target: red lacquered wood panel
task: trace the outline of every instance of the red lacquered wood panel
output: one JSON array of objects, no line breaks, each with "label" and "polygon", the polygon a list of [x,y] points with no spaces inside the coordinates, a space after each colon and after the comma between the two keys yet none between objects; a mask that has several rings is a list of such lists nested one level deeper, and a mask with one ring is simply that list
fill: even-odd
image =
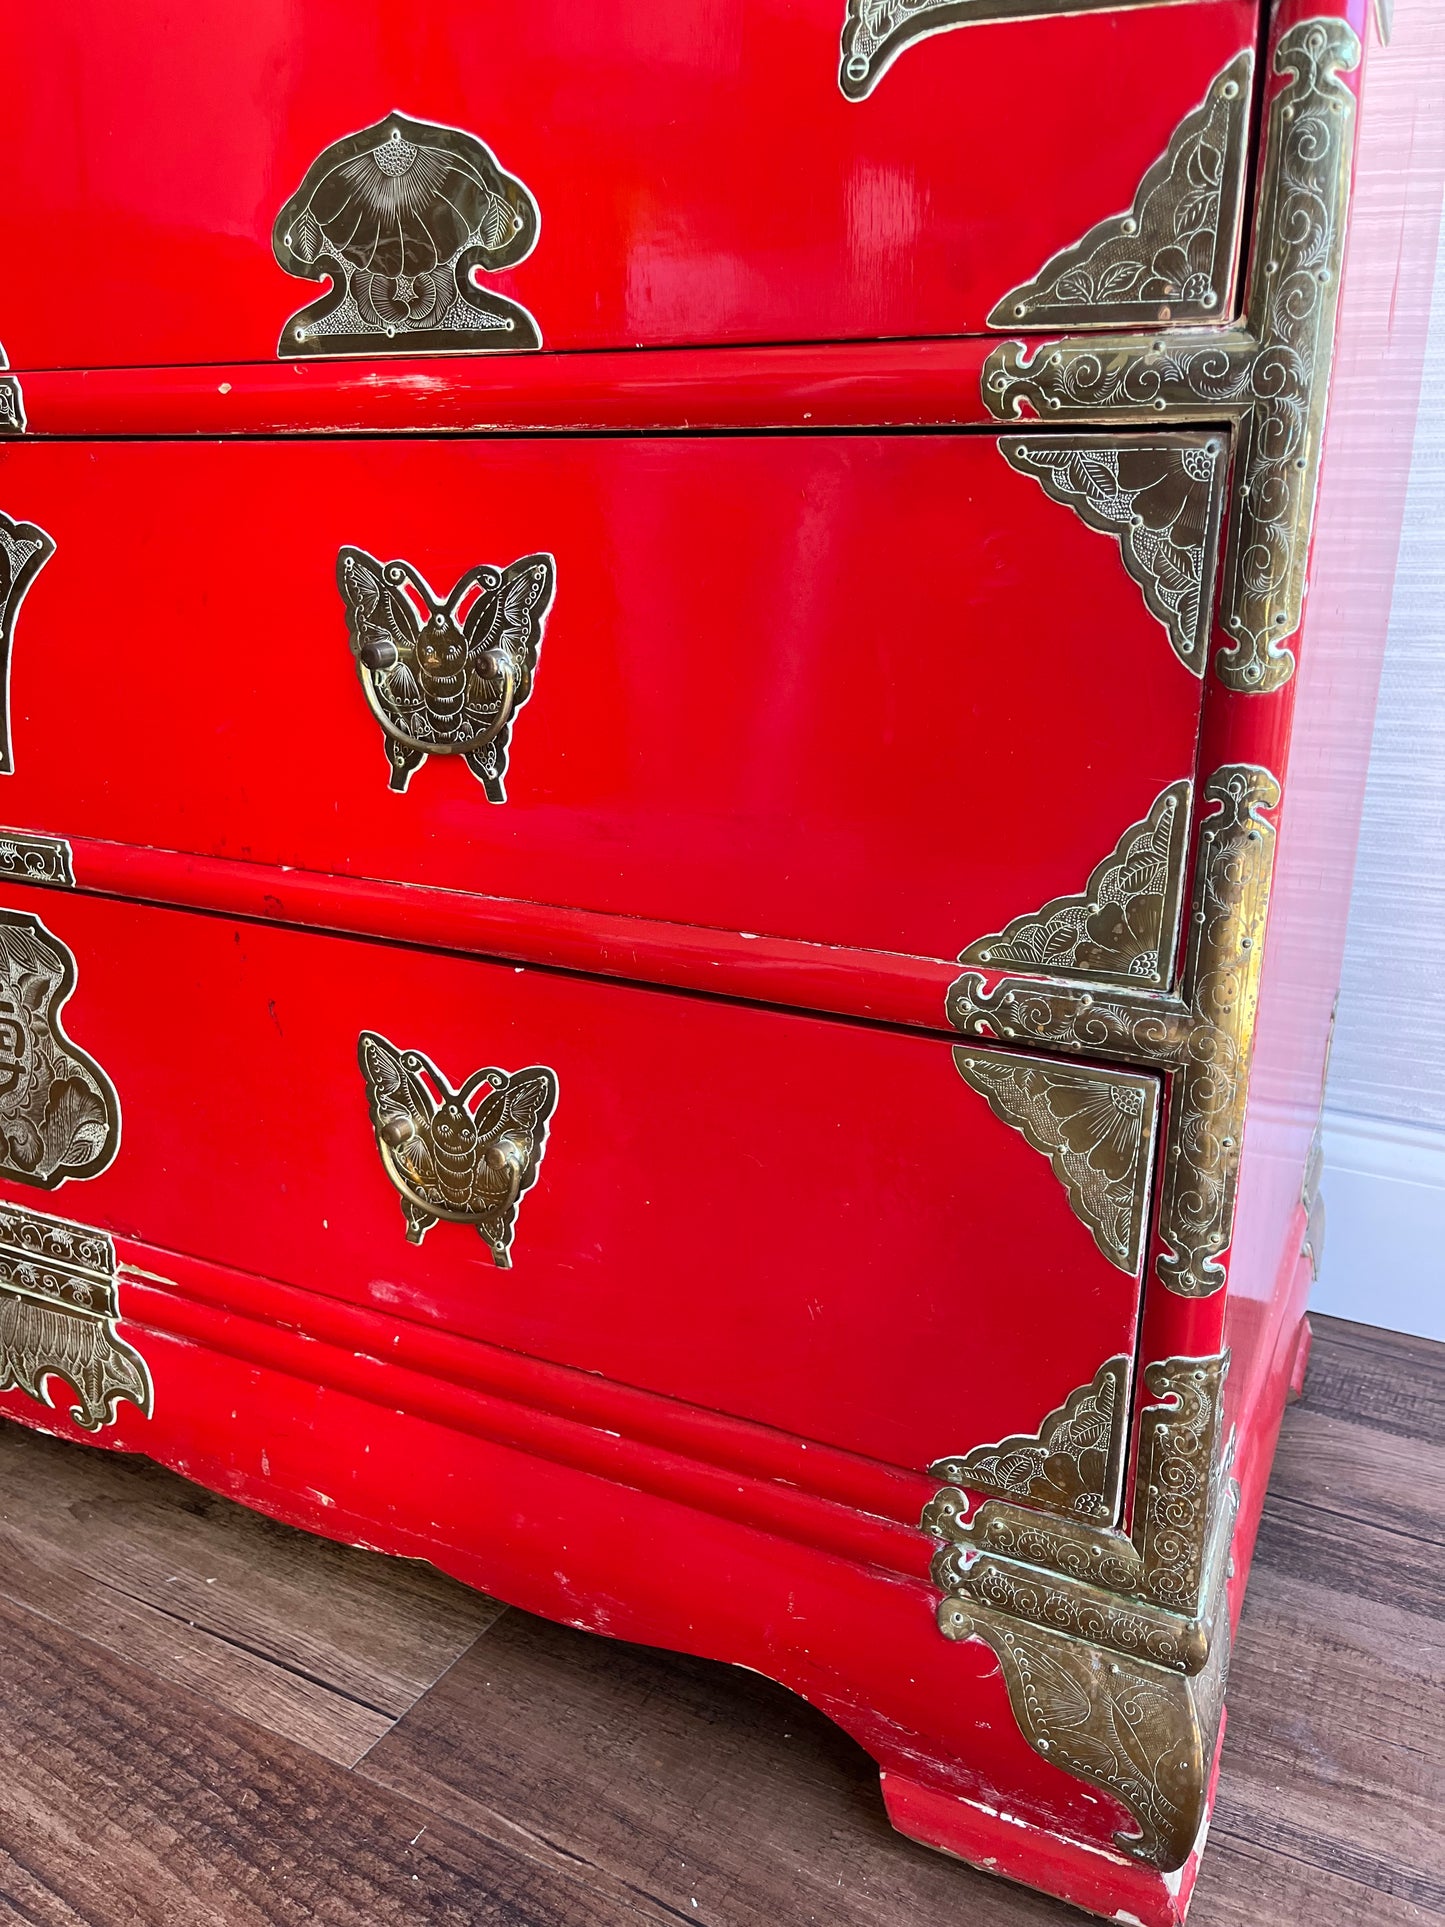
[{"label": "red lacquered wood panel", "polygon": [[[47,530],[57,545],[21,610],[11,654],[12,775],[0,787],[0,824],[37,830],[938,959],[1062,893],[1076,890],[1165,787],[1194,772],[1201,685],[1176,656],[1111,540],[1008,465],[990,435],[369,442],[17,444],[0,450],[0,507]],[[461,755],[433,755],[393,792],[384,730],[368,708],[353,660],[336,560],[347,545],[412,564],[443,597],[469,567],[550,552],[557,582],[529,699],[512,726],[503,803],[493,803]]]},{"label": "red lacquered wood panel", "polygon": [[287,319],[322,291],[283,272],[271,253],[272,222],[323,149],[396,111],[475,135],[536,199],[541,235],[522,264],[482,277],[486,288],[528,309],[546,345],[565,348],[949,333],[979,328],[997,301],[1099,221],[1128,207],[1140,179],[1219,72],[1256,38],[1255,0],[1216,0],[979,26],[935,35],[907,48],[864,101],[846,100],[837,81],[845,0],[684,0],[644,8],[625,0],[324,0],[217,0],[201,9],[162,0],[73,0],[62,6],[11,9],[4,30],[8,91],[6,192],[0,214],[0,255],[7,263],[0,336],[17,368],[272,359]]},{"label": "red lacquered wood panel", "polygon": [[[63,1018],[70,1037],[105,1070],[119,1094],[122,1142],[109,1168],[56,1194],[7,1181],[5,1195],[131,1237],[327,1294],[908,1467],[1018,1431],[1028,1431],[1113,1355],[1133,1352],[1139,1287],[1101,1254],[1044,1157],[959,1078],[948,1044],[928,1037],[67,893],[15,888],[4,904],[35,915],[75,956],[78,982]],[[442,1222],[409,1244],[400,1198],[381,1165],[356,1052],[364,1029],[427,1055],[454,1087],[482,1066],[549,1066],[559,1091],[535,1185],[522,1195],[509,1269],[499,1269],[471,1225]]]}]

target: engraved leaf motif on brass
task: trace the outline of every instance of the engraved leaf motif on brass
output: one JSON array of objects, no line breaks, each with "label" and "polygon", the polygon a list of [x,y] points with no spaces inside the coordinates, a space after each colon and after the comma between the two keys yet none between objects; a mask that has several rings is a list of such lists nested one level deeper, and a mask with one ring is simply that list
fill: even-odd
[{"label": "engraved leaf motif on brass", "polygon": [[982,1638],[999,1658],[1012,1712],[1026,1741],[1045,1759],[1115,1796],[1134,1818],[1138,1831],[1116,1833],[1116,1843],[1139,1861],[1170,1872],[1184,1865],[1195,1845],[1203,1818],[1222,1712],[1229,1657],[1228,1615],[1221,1615],[1206,1670],[1192,1678],[1129,1659],[1090,1642],[997,1616],[983,1609],[959,1604],[949,1606],[947,1631],[952,1638]]},{"label": "engraved leaf motif on brass", "polygon": [[322,152],[276,218],[272,238],[274,257],[285,271],[310,281],[332,280],[331,290],[290,318],[277,345],[279,356],[498,351],[513,352],[542,346],[537,323],[524,306],[474,282],[474,270],[496,273],[519,264],[534,247],[541,222],[536,202],[523,183],[502,169],[490,149],[470,133],[392,113],[381,121],[335,142]]},{"label": "engraved leaf motif on brass", "polygon": [[1215,656],[1215,672],[1227,687],[1247,693],[1269,692],[1287,682],[1296,664],[1287,642],[1300,626],[1338,300],[1355,123],[1355,96],[1339,76],[1360,63],[1359,39],[1344,19],[1315,19],[1297,23],[1282,35],[1273,54],[1276,73],[1290,77],[1270,104],[1243,328],[1146,338],[1134,335],[1068,337],[1030,352],[1022,342],[1006,342],[990,354],[982,376],[985,403],[1001,419],[1019,419],[1030,413],[1052,421],[1163,422],[1230,416],[1237,424],[1236,474],[1224,566],[1221,621],[1230,641]]},{"label": "engraved leaf motif on brass", "polygon": [[1180,0],[848,0],[842,36],[839,84],[844,96],[853,102],[866,98],[901,51],[917,40],[955,28],[984,23],[1098,11],[1116,12],[1137,6],[1178,4]]},{"label": "engraved leaf motif on brass", "polygon": [[59,1014],[76,987],[76,964],[71,951],[33,915],[0,909],[0,1175],[47,1189],[96,1175],[114,1160],[120,1141],[120,1110],[114,1086],[97,1063],[66,1036]]},{"label": "engraved leaf motif on brass", "polygon": [[77,1401],[69,1412],[75,1423],[90,1432],[114,1422],[119,1401],[128,1400],[146,1417],[153,1411],[153,1390],[150,1371],[139,1351],[119,1336],[115,1253],[107,1234],[0,1201],[0,1391],[17,1390],[53,1408],[50,1381],[59,1379],[71,1387]]},{"label": "engraved leaf motif on brass", "polygon": [[369,1030],[360,1034],[357,1053],[366,1086],[377,1146],[385,1173],[400,1195],[409,1243],[419,1243],[438,1220],[474,1225],[499,1268],[508,1268],[521,1196],[536,1182],[558,1093],[556,1074],[540,1064],[510,1073],[492,1066],[477,1070],[454,1090],[429,1058],[417,1050],[401,1050]]},{"label": "engraved leaf motif on brass", "polygon": [[1006,975],[989,986],[980,972],[968,971],[949,988],[947,1008],[952,1025],[972,1037],[1139,1063],[1169,1071],[1172,1083],[1160,1195],[1159,1231],[1166,1248],[1156,1259],[1156,1271],[1168,1288],[1184,1296],[1206,1296],[1222,1287],[1227,1273],[1221,1260],[1233,1236],[1235,1194],[1276,835],[1266,813],[1279,804],[1279,783],[1269,772],[1252,765],[1224,765],[1205,784],[1205,801],[1218,806],[1201,825],[1182,997],[1162,996],[1121,986],[1103,991]]},{"label": "engraved leaf motif on brass", "polygon": [[366,700],[385,735],[392,790],[405,791],[414,771],[430,755],[462,755],[492,803],[505,802],[505,781],[512,724],[531,694],[545,625],[555,589],[555,561],[550,554],[529,555],[503,568],[484,563],[465,571],[445,600],[437,597],[417,570],[402,559],[383,564],[363,549],[344,546],[338,556],[337,581],[345,606],[349,640]]},{"label": "engraved leaf motif on brass", "polygon": [[39,526],[0,514],[0,681],[3,685],[3,701],[0,705],[0,774],[12,774],[14,767],[10,739],[9,697],[11,652],[21,604],[38,573],[55,551],[55,541]]},{"label": "engraved leaf motif on brass", "polygon": [[1141,1265],[1158,1109],[1157,1080],[1131,1072],[1078,1067],[1001,1051],[971,1052],[960,1045],[953,1053],[961,1077],[986,1100],[997,1117],[1022,1134],[1032,1148],[1047,1155],[1075,1213],[1090,1231],[1103,1256],[1120,1269],[1136,1276]]},{"label": "engraved leaf motif on brass", "polygon": [[[1016,1435],[996,1444],[981,1445],[961,1455],[940,1459],[929,1467],[930,1474],[949,1483],[1096,1522],[1111,1523],[1121,1496],[1127,1416],[1128,1358],[1120,1355],[1105,1362],[1090,1385],[1075,1390],[1060,1408],[1048,1414],[1035,1435]],[[939,1494],[940,1499],[963,1495]]]},{"label": "engraved leaf motif on brass", "polygon": [[1177,656],[1196,676],[1205,673],[1228,459],[1227,444],[1219,435],[1153,437],[1037,436],[999,439],[999,451],[1015,470],[1033,477],[1053,500],[1073,509],[1089,527],[1118,540],[1126,570],[1142,590],[1146,606],[1162,625]]},{"label": "engraved leaf motif on brass", "polygon": [[1033,280],[1003,297],[989,316],[990,327],[1062,331],[1217,320],[1227,314],[1240,238],[1253,62],[1252,51],[1244,51],[1215,79],[1204,102],[1181,122],[1162,157],[1145,173],[1129,212],[1100,222],[1078,243],[1054,256]]},{"label": "engraved leaf motif on brass", "polygon": [[1178,940],[1192,785],[1186,778],[1162,790],[1145,818],[1127,828],[1110,854],[1093,871],[1083,892],[1056,898],[1037,911],[1014,918],[1003,931],[980,938],[960,953],[959,961],[998,970],[1021,971],[1093,981],[1119,980],[1141,988],[1165,989],[1171,979]]}]

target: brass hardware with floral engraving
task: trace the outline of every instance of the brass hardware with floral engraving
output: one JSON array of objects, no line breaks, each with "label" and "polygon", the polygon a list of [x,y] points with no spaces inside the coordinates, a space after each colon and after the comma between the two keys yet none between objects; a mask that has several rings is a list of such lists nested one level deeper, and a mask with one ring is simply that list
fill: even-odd
[{"label": "brass hardware with floral engraving", "polygon": [[[928,1467],[930,1475],[947,1481],[951,1488],[963,1487],[1100,1524],[1113,1524],[1121,1501],[1126,1450],[1130,1359],[1119,1355],[1105,1362],[1091,1383],[1072,1392],[1062,1406],[1048,1414],[1035,1434],[1013,1436],[999,1443],[979,1445],[962,1454],[938,1460]],[[955,1490],[937,1495],[930,1509],[930,1518],[941,1524],[949,1501],[960,1520],[967,1514],[966,1494]]]},{"label": "brass hardware with floral engraving", "polygon": [[1190,820],[1191,782],[1184,778],[1161,791],[1146,816],[1123,833],[1111,854],[1094,868],[1083,891],[1053,899],[1038,910],[1015,917],[1004,930],[973,941],[959,954],[959,961],[997,972],[1003,970],[1094,982],[1120,982],[1136,989],[1167,989],[1173,982]]},{"label": "brass hardware with floral engraving", "polygon": [[1216,77],[1204,102],[1179,124],[1163,156],[1144,174],[1129,212],[1099,222],[1080,242],[1054,256],[1032,281],[1008,293],[989,315],[990,327],[1052,332],[1221,321],[1229,316],[1240,240],[1253,68],[1253,51],[1245,50]]},{"label": "brass hardware with floral engraving", "polygon": [[550,554],[529,555],[501,569],[485,563],[466,570],[445,600],[437,597],[414,566],[400,559],[384,564],[360,548],[344,547],[337,558],[337,581],[346,609],[348,635],[367,702],[384,733],[393,790],[405,791],[414,771],[430,755],[462,755],[491,802],[504,803],[509,741],[514,719],[531,694],[545,623],[555,588],[555,562]]},{"label": "brass hardware with floral engraving", "polygon": [[512,1073],[492,1067],[477,1070],[454,1090],[428,1057],[416,1050],[401,1050],[369,1030],[359,1037],[358,1058],[366,1086],[378,1151],[387,1176],[401,1197],[408,1242],[420,1243],[430,1228],[440,1220],[474,1225],[499,1268],[508,1269],[520,1198],[536,1181],[558,1092],[556,1073],[540,1064]]},{"label": "brass hardware with floral engraving", "polygon": [[1243,328],[1160,335],[1071,336],[1029,351],[1021,341],[1003,344],[988,357],[983,376],[984,400],[1000,419],[1020,419],[1029,410],[1045,420],[1104,423],[1234,420],[1238,438],[1221,611],[1227,642],[1216,656],[1215,671],[1227,687],[1249,693],[1270,692],[1289,679],[1296,662],[1287,642],[1300,625],[1334,335],[1353,147],[1355,98],[1339,76],[1359,65],[1360,41],[1346,21],[1326,18],[1303,21],[1282,34],[1274,53],[1275,71],[1289,79],[1270,102]]},{"label": "brass hardware with floral engraving", "polygon": [[1207,1296],[1225,1284],[1224,1254],[1232,1238],[1235,1192],[1276,831],[1264,813],[1279,803],[1279,784],[1268,771],[1246,765],[1226,765],[1205,784],[1204,799],[1218,809],[1200,825],[1183,993],[1172,997],[1102,983],[1095,989],[1007,975],[991,985],[976,970],[961,975],[948,992],[947,1009],[953,1026],[973,1037],[1150,1066],[1173,1074],[1159,1210],[1159,1231],[1166,1248],[1155,1261],[1161,1281],[1181,1296]]},{"label": "brass hardware with floral engraving", "polygon": [[1125,567],[1142,592],[1146,606],[1161,623],[1177,656],[1193,673],[1202,677],[1206,667],[1228,462],[1227,440],[1219,435],[1116,437],[1096,435],[1001,437],[997,446],[1012,468],[1035,479],[1052,499],[1072,509],[1087,526],[1118,541]]},{"label": "brass hardware with floral engraving", "polygon": [[46,1189],[97,1175],[111,1163],[119,1147],[121,1122],[116,1089],[98,1063],[66,1036],[59,1014],[76,987],[76,962],[70,950],[33,915],[0,908],[0,1176]]},{"label": "brass hardware with floral engraving", "polygon": [[[1133,1524],[1129,1532],[991,1497],[969,1518],[963,1493],[945,1488],[923,1512],[922,1529],[945,1543],[933,1562],[940,1629],[952,1639],[981,1638],[996,1652],[1019,1728],[1039,1755],[1116,1796],[1137,1821],[1138,1833],[1115,1836],[1132,1855],[1167,1872],[1185,1863],[1204,1817],[1227,1671],[1229,1623],[1224,1591],[1238,1492],[1229,1476],[1231,1452],[1222,1441],[1226,1355],[1162,1360],[1145,1368]],[[1121,1435],[1127,1426],[1121,1400],[1113,1410]]]},{"label": "brass hardware with floral engraving", "polygon": [[279,357],[536,350],[542,344],[536,321],[522,305],[476,284],[473,271],[496,272],[516,266],[531,252],[540,228],[539,208],[526,186],[501,168],[491,150],[471,133],[394,114],[325,148],[276,218],[271,241],[275,259],[287,272],[312,281],[332,280],[331,290],[289,319],[277,344]]},{"label": "brass hardware with floral engraving", "polygon": [[0,1201],[0,1392],[15,1389],[53,1408],[51,1381],[60,1380],[71,1387],[76,1399],[69,1416],[83,1429],[93,1431],[114,1422],[119,1401],[127,1400],[146,1417],[152,1412],[153,1386],[146,1360],[118,1334],[117,1265],[112,1241],[106,1233]]},{"label": "brass hardware with floral engraving", "polygon": [[988,1102],[994,1114],[1048,1158],[1076,1216],[1089,1229],[1101,1253],[1119,1269],[1136,1276],[1142,1263],[1157,1123],[1159,1088],[1156,1076],[1096,1067],[1082,1067],[1004,1051],[971,1052],[960,1046],[953,1053],[961,1077]]}]

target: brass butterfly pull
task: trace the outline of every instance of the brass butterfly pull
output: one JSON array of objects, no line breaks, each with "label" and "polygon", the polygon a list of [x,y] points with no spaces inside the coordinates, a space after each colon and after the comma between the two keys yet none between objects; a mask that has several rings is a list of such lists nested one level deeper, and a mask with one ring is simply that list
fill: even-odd
[{"label": "brass butterfly pull", "polygon": [[408,1241],[418,1244],[438,1220],[475,1225],[499,1268],[508,1268],[520,1196],[535,1183],[559,1089],[553,1070],[540,1064],[511,1073],[490,1066],[475,1071],[455,1091],[424,1053],[400,1050],[375,1032],[361,1032],[357,1050],[383,1169],[401,1197]]},{"label": "brass butterfly pull", "polygon": [[465,571],[445,600],[436,596],[417,570],[402,559],[383,564],[363,549],[344,546],[338,556],[337,581],[345,605],[350,643],[368,705],[385,733],[393,790],[405,791],[415,769],[430,755],[462,755],[492,802],[503,803],[512,719],[530,696],[546,617],[555,591],[555,561],[549,553],[526,556],[502,569],[484,563]]}]

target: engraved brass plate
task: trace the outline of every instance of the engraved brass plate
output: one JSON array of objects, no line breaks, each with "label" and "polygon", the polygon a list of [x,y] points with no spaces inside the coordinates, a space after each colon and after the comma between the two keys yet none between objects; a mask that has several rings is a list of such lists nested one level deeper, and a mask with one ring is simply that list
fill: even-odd
[{"label": "engraved brass plate", "polygon": [[529,254],[539,234],[540,216],[530,191],[500,167],[490,149],[467,132],[394,114],[325,148],[276,218],[272,238],[274,256],[285,271],[313,282],[331,278],[331,290],[290,318],[278,343],[279,357],[536,350],[542,344],[536,321],[521,304],[476,284],[473,271],[498,272],[515,266]]},{"label": "engraved brass plate", "polygon": [[1099,982],[1117,981],[1144,989],[1167,989],[1172,981],[1178,940],[1192,785],[1186,778],[1163,790],[1145,818],[1127,829],[1109,856],[1096,866],[1082,892],[1055,898],[1037,911],[1014,918],[1003,931],[980,938],[960,953],[959,962],[1004,970]]},{"label": "engraved brass plate", "polygon": [[969,1518],[965,1493],[943,1489],[923,1513],[922,1529],[945,1542],[932,1567],[943,1596],[938,1611],[940,1629],[951,1639],[982,1638],[997,1653],[1019,1730],[1041,1756],[1115,1795],[1133,1815],[1139,1831],[1116,1836],[1121,1847],[1145,1862],[1170,1871],[1188,1859],[1204,1816],[1228,1665],[1229,1625],[1224,1589],[1238,1493],[1229,1476],[1231,1453],[1221,1439],[1226,1356],[1173,1358],[1147,1366],[1131,1532],[991,1497]]},{"label": "engraved brass plate", "polygon": [[1090,1385],[1074,1390],[1060,1408],[1048,1414],[1036,1434],[1016,1436],[932,1463],[928,1472],[948,1483],[1098,1523],[1113,1524],[1121,1499],[1127,1434],[1129,1359],[1121,1355],[1105,1362]]},{"label": "engraved brass plate", "polygon": [[71,951],[33,915],[0,909],[0,1175],[46,1189],[95,1176],[112,1162],[119,1147],[121,1123],[115,1087],[100,1066],[65,1034],[59,1014],[76,986],[76,963]]},{"label": "engraved brass plate", "polygon": [[1206,667],[1228,462],[1228,443],[1221,435],[1165,436],[1149,439],[1095,435],[1000,437],[999,451],[1014,469],[1035,479],[1052,499],[1074,510],[1087,526],[1118,541],[1126,570],[1141,589],[1147,607],[1163,626],[1176,655],[1199,677]]},{"label": "engraved brass plate", "polygon": [[3,700],[0,704],[0,774],[12,774],[14,767],[10,739],[9,699],[11,651],[20,608],[35,577],[54,552],[55,541],[35,524],[14,520],[0,512],[0,682],[3,686]]},{"label": "engraved brass plate", "polygon": [[428,1058],[416,1050],[400,1050],[375,1032],[362,1032],[357,1053],[366,1085],[377,1146],[385,1172],[401,1197],[408,1242],[418,1243],[438,1220],[475,1225],[499,1268],[508,1268],[520,1198],[536,1181],[558,1092],[555,1072],[537,1064],[512,1074],[490,1066],[474,1072],[455,1091]]},{"label": "engraved brass plate", "polygon": [[1090,1231],[1103,1256],[1120,1269],[1135,1276],[1141,1267],[1158,1112],[1158,1083],[1154,1077],[1130,1072],[1073,1066],[1004,1051],[972,1052],[958,1046],[953,1053],[959,1073],[1003,1122],[1020,1132],[1031,1147],[1047,1156],[1074,1212]]},{"label": "engraved brass plate", "polygon": [[0,829],[0,876],[32,884],[74,889],[71,847],[66,839],[16,830]]},{"label": "engraved brass plate", "polygon": [[115,1252],[107,1234],[0,1201],[0,1392],[16,1389],[53,1408],[50,1380],[62,1380],[71,1387],[76,1399],[69,1416],[82,1428],[93,1431],[114,1422],[119,1401],[128,1400],[148,1417],[154,1404],[151,1374],[139,1351],[119,1336]]},{"label": "engraved brass plate", "polygon": [[1215,79],[1204,102],[1181,122],[1162,157],[1145,173],[1129,212],[1100,222],[1077,244],[1054,256],[1032,281],[1003,297],[988,318],[995,328],[1065,331],[1216,321],[1228,315],[1240,240],[1253,64],[1253,52],[1244,51]]},{"label": "engraved brass plate", "polygon": [[982,381],[986,404],[1001,419],[1020,419],[1028,411],[1052,421],[1174,422],[1232,418],[1239,435],[1220,612],[1229,643],[1216,656],[1215,671],[1226,686],[1247,693],[1269,692],[1288,681],[1296,662],[1286,643],[1300,625],[1333,345],[1353,149],[1356,99],[1339,75],[1359,65],[1360,42],[1345,20],[1316,18],[1284,32],[1273,54],[1276,72],[1290,78],[1270,103],[1243,330],[1189,331],[1153,338],[1130,335],[1068,337],[1030,352],[1022,342],[1004,343],[989,356]]},{"label": "engraved brass plate", "polygon": [[898,55],[913,42],[955,28],[1000,21],[1039,18],[1096,11],[1116,12],[1137,6],[1178,4],[1180,0],[848,0],[842,38],[839,85],[846,98],[855,102],[866,97]]},{"label": "engraved brass plate", "polygon": [[512,722],[531,694],[545,622],[555,590],[555,562],[550,554],[531,555],[500,569],[484,563],[466,571],[444,601],[436,596],[416,569],[401,559],[384,564],[360,548],[345,547],[338,556],[337,580],[346,608],[349,639],[368,705],[385,733],[392,789],[404,792],[415,769],[430,755],[462,755],[493,803],[503,803]]},{"label": "engraved brass plate", "polygon": [[1224,1254],[1233,1236],[1234,1204],[1276,834],[1265,813],[1278,805],[1279,786],[1272,774],[1253,765],[1225,765],[1205,785],[1204,798],[1218,809],[1201,824],[1182,997],[1112,988],[1097,991],[1008,975],[989,987],[978,972],[964,973],[949,990],[949,1020],[966,1035],[1147,1065],[1173,1073],[1159,1213],[1159,1233],[1167,1248],[1156,1260],[1157,1274],[1170,1289],[1184,1296],[1207,1296],[1225,1284]]}]

